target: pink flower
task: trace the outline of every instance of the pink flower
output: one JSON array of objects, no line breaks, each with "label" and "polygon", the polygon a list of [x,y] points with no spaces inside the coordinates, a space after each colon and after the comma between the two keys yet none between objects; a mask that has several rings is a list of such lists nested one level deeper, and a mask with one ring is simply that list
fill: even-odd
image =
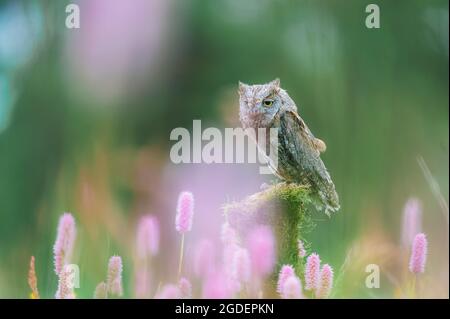
[{"label": "pink flower", "polygon": [[179,281],[178,286],[181,298],[186,299],[192,298],[192,286],[189,280],[183,277]]},{"label": "pink flower", "polygon": [[284,285],[287,279],[292,276],[295,276],[295,273],[294,268],[290,265],[283,265],[280,271],[278,279],[277,287],[277,291],[281,296],[283,293],[283,291]]},{"label": "pink flower", "polygon": [[269,227],[265,226],[259,226],[253,230],[252,230],[248,238],[248,246],[250,257],[251,262],[252,270],[256,275],[265,276],[270,274],[273,270],[275,263],[275,240],[272,231]]},{"label": "pink flower", "polygon": [[236,251],[240,248],[238,245],[226,245],[223,250],[223,260],[225,268],[230,275],[232,273],[231,269],[232,270],[233,259]]},{"label": "pink flower", "polygon": [[151,283],[151,279],[150,272],[144,267],[139,267],[139,268],[135,270],[135,296],[140,299],[144,298],[148,298],[150,295]]},{"label": "pink flower", "polygon": [[106,283],[102,282],[100,282],[96,287],[94,294],[94,299],[107,299],[107,287]]},{"label": "pink flower", "polygon": [[424,272],[425,268],[427,253],[427,240],[425,234],[420,233],[415,236],[413,241],[412,248],[409,265],[409,269],[411,272],[416,274]]},{"label": "pink flower", "polygon": [[73,217],[70,213],[65,213],[60,217],[59,221],[57,233],[57,237],[53,248],[54,254],[54,258],[55,272],[58,276],[65,265],[69,263],[72,253],[76,235],[75,221]]},{"label": "pink flower", "polygon": [[72,268],[66,266],[65,265],[59,274],[58,287],[55,297],[57,299],[74,299],[75,297],[71,280],[72,279],[71,274],[72,276]]},{"label": "pink flower", "polygon": [[107,280],[107,284],[108,290],[112,295],[121,296],[123,295],[122,280],[122,272],[123,268],[122,264],[122,260],[120,256],[112,256],[109,261],[108,268]]},{"label": "pink flower", "polygon": [[324,264],[322,268],[320,275],[320,279],[319,288],[316,294],[317,298],[327,298],[329,295],[331,291],[333,284],[333,271],[331,266],[327,264]]},{"label": "pink flower", "polygon": [[410,247],[415,235],[421,232],[422,218],[422,214],[421,203],[418,199],[414,198],[410,198],[406,203],[403,212],[402,231],[402,235],[401,240],[403,247]]},{"label": "pink flower", "polygon": [[250,265],[250,258],[247,250],[243,248],[240,248],[235,251],[233,258],[232,270],[232,274],[234,279],[241,283],[245,283],[249,281],[250,279],[251,274]]},{"label": "pink flower", "polygon": [[140,258],[144,258],[147,256],[153,256],[157,254],[159,249],[159,236],[160,238],[159,229],[159,224],[157,219],[150,215],[142,217],[138,225],[137,234],[137,253]]},{"label": "pink flower", "polygon": [[223,259],[224,269],[226,273],[227,277],[230,281],[235,282],[232,278],[233,274],[233,261],[235,253],[240,248],[238,244],[239,242],[237,234],[235,230],[226,222],[222,225],[221,234],[221,238],[223,245]]},{"label": "pink flower", "polygon": [[306,251],[304,247],[304,243],[300,240],[298,240],[298,253],[299,257],[301,257],[302,258],[306,256]]},{"label": "pink flower", "polygon": [[236,293],[237,293],[241,290],[242,286],[239,281],[230,276],[226,276],[225,279],[226,287],[227,291],[231,296]]},{"label": "pink flower", "polygon": [[[140,94],[135,90],[130,90],[130,84],[139,81],[152,85],[152,81],[144,80],[143,75],[156,75],[158,64],[166,46],[164,39],[167,39],[170,26],[171,3],[164,0],[135,0],[131,1],[113,0],[79,1],[81,12],[81,27],[78,32],[68,39],[66,48],[67,60],[67,72],[73,72],[70,76],[83,91],[94,98],[101,99],[102,103],[92,103],[93,107],[100,105],[109,105],[113,101],[122,100],[132,94]],[[34,34],[31,31],[25,35]]]},{"label": "pink flower", "polygon": [[214,269],[215,251],[214,246],[211,241],[207,239],[203,239],[197,246],[195,250],[194,259],[194,271],[197,277],[203,277],[207,275],[207,274]]},{"label": "pink flower", "polygon": [[302,298],[302,289],[300,280],[297,276],[293,275],[287,278],[283,285],[282,294],[282,298],[285,299],[297,299]]},{"label": "pink flower", "polygon": [[194,211],[193,212],[194,206],[194,199],[192,193],[188,192],[183,192],[179,195],[178,202],[176,220],[175,222],[176,226],[176,230],[181,233],[184,233],[191,230]]},{"label": "pink flower", "polygon": [[172,284],[168,284],[164,286],[161,291],[156,298],[157,299],[179,299],[180,297],[180,292],[177,286]]},{"label": "pink flower", "polygon": [[225,222],[222,226],[221,231],[221,239],[223,244],[226,245],[233,245],[238,244],[238,237],[235,230],[227,223],[229,222]]},{"label": "pink flower", "polygon": [[231,297],[231,293],[229,289],[229,283],[226,278],[223,272],[216,271],[209,274],[203,284],[202,290],[202,294],[203,298],[210,299],[225,299]]},{"label": "pink flower", "polygon": [[320,274],[320,263],[321,263],[319,255],[315,253],[312,253],[307,259],[305,270],[305,285],[306,283],[305,289],[308,290],[317,290],[319,286]]}]

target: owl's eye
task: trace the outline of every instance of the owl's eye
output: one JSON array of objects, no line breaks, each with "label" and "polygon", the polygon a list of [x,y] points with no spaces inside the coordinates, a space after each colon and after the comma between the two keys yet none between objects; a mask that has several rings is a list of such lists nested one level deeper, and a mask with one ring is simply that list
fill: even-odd
[{"label": "owl's eye", "polygon": [[274,100],[272,99],[265,99],[264,101],[263,99],[263,104],[265,107],[269,107],[273,105]]}]

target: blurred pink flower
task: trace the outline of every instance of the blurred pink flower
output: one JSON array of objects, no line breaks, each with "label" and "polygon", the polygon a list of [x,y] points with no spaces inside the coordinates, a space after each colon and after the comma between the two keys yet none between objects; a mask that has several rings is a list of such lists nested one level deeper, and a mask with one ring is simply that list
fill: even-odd
[{"label": "blurred pink flower", "polygon": [[139,267],[135,272],[135,296],[138,298],[147,298],[150,296],[151,282],[151,278],[150,271],[144,267]]},{"label": "blurred pink flower", "polygon": [[100,282],[96,287],[94,294],[94,299],[107,299],[107,286],[105,282]]},{"label": "blurred pink flower", "polygon": [[230,276],[226,276],[226,280],[225,280],[228,293],[232,296],[233,295],[241,290],[242,286],[239,281]]},{"label": "blurred pink flower", "polygon": [[190,231],[192,227],[192,223],[194,211],[193,212],[194,206],[194,199],[192,193],[188,192],[182,192],[179,196],[178,200],[176,220],[175,222],[176,226],[176,230],[181,233],[184,233]]},{"label": "blurred pink flower", "polygon": [[250,256],[252,271],[255,275],[264,276],[269,275],[273,270],[275,263],[275,239],[273,235],[272,230],[267,226],[258,226],[251,231],[248,238],[248,248]]},{"label": "blurred pink flower", "polygon": [[304,257],[306,256],[306,250],[305,250],[303,241],[299,240],[298,241],[298,253],[299,257],[303,258]]},{"label": "blurred pink flower", "polygon": [[215,260],[215,249],[213,243],[207,239],[202,239],[196,246],[194,256],[194,273],[199,277],[204,277],[210,272],[214,270]]},{"label": "blurred pink flower", "polygon": [[235,251],[233,258],[232,270],[233,278],[239,282],[242,283],[246,283],[250,280],[251,272],[250,258],[247,250],[243,248],[240,248]]},{"label": "blurred pink flower", "polygon": [[166,284],[161,290],[161,292],[157,295],[156,299],[178,299],[181,297],[179,288],[175,285],[171,284]]},{"label": "blurred pink flower", "polygon": [[409,270],[413,273],[417,274],[419,273],[423,273],[425,269],[426,260],[427,256],[427,239],[425,233],[420,233],[415,236],[413,241],[412,248],[409,265]]},{"label": "blurred pink flower", "polygon": [[159,224],[157,218],[153,216],[148,215],[141,218],[138,225],[137,234],[137,253],[140,258],[144,258],[147,256],[153,256],[157,254],[159,249],[159,239],[160,235],[159,230]]},{"label": "blurred pink flower", "polygon": [[54,258],[55,272],[58,276],[65,264],[69,264],[72,253],[76,235],[75,221],[73,217],[70,213],[65,213],[60,217],[59,221],[56,240],[53,248],[54,254]]},{"label": "blurred pink flower", "polygon": [[321,263],[319,255],[315,253],[312,253],[307,259],[305,270],[305,289],[308,290],[317,290],[318,288],[320,277],[320,263]]},{"label": "blurred pink flower", "polygon": [[63,268],[59,274],[58,287],[55,297],[57,299],[74,299],[75,295],[73,291],[73,287],[71,285],[72,283],[70,282],[71,278],[72,270],[70,267],[63,267]]},{"label": "blurred pink flower", "polygon": [[122,280],[122,270],[123,272],[122,260],[120,256],[112,256],[109,261],[108,268],[107,278],[107,282],[108,290],[112,295],[121,296],[123,295]]},{"label": "blurred pink flower", "polygon": [[222,299],[231,298],[231,293],[229,288],[229,284],[224,273],[220,271],[211,272],[207,277],[203,284],[202,290],[202,294],[203,298],[210,299]]},{"label": "blurred pink flower", "polygon": [[333,270],[331,266],[327,264],[324,264],[322,268],[320,275],[320,280],[319,287],[316,294],[317,298],[327,298],[329,295],[331,291],[333,284]]},{"label": "blurred pink flower", "polygon": [[223,263],[226,275],[230,282],[232,286],[239,286],[235,279],[233,279],[233,261],[235,253],[240,248],[238,244],[238,237],[236,231],[226,222],[222,224],[221,231],[221,238],[223,245]]},{"label": "blurred pink flower", "polygon": [[293,275],[287,278],[283,285],[282,292],[282,298],[285,299],[298,299],[302,298],[302,289],[300,280],[297,276]]},{"label": "blurred pink flower", "polygon": [[410,247],[411,244],[416,234],[420,233],[422,228],[422,212],[421,203],[419,199],[415,198],[410,198],[406,203],[403,210],[402,230],[401,235],[401,240],[403,247]]},{"label": "blurred pink flower", "polygon": [[189,280],[183,277],[179,281],[178,286],[181,298],[186,299],[192,298],[192,286]]},{"label": "blurred pink flower", "polygon": [[[67,34],[68,41],[66,51],[71,72],[76,83],[92,96],[97,98],[101,101],[116,103],[117,99],[127,96],[131,93],[136,93],[137,89],[146,88],[153,83],[152,78],[156,76],[163,52],[172,37],[166,36],[169,24],[173,22],[169,17],[171,13],[171,1],[163,0],[135,0],[131,1],[113,0],[85,0],[80,2],[81,16],[81,27],[76,32]],[[91,106],[96,104],[91,102]]]},{"label": "blurred pink flower", "polygon": [[233,245],[238,244],[238,237],[236,231],[230,226],[228,222],[226,222],[222,224],[221,231],[221,239],[223,244],[228,245]]},{"label": "blurred pink flower", "polygon": [[287,279],[292,276],[295,276],[295,272],[293,266],[289,265],[283,265],[280,271],[278,278],[277,287],[276,291],[281,295],[283,294],[283,291],[284,285]]},{"label": "blurred pink flower", "polygon": [[223,249],[223,262],[228,274],[231,275],[232,271],[233,260],[236,250],[238,250],[240,247],[237,245],[226,245]]}]

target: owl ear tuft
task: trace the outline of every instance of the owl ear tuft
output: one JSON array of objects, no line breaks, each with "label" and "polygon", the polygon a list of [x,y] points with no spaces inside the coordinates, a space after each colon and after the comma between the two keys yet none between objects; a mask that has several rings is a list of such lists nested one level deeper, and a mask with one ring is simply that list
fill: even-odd
[{"label": "owl ear tuft", "polygon": [[280,90],[280,82],[279,78],[276,78],[276,79],[270,82],[269,85],[270,89],[273,95],[274,94],[278,94]]},{"label": "owl ear tuft", "polygon": [[238,91],[240,95],[244,94],[247,89],[248,89],[248,85],[240,81],[239,82],[239,89]]},{"label": "owl ear tuft", "polygon": [[274,87],[275,89],[279,89],[280,87],[280,80],[281,79],[278,78],[274,79],[271,83],[270,81],[270,85]]}]

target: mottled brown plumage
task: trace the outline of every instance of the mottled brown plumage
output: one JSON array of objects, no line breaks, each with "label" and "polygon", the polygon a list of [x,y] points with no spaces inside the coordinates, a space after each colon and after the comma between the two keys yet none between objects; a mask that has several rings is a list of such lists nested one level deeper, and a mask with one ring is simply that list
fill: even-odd
[{"label": "mottled brown plumage", "polygon": [[277,79],[269,83],[260,85],[250,85],[239,83],[240,107],[240,119],[243,127],[257,129],[264,128],[268,129],[273,128],[278,129],[278,138],[275,142],[267,138],[266,142],[278,148],[278,162],[276,167],[271,167],[276,175],[285,181],[309,185],[318,197],[327,214],[331,211],[337,211],[339,207],[339,200],[332,180],[324,164],[320,158],[320,153],[325,151],[326,145],[322,140],[315,138],[301,117],[297,114],[297,107],[286,91],[280,88],[280,83]]}]

